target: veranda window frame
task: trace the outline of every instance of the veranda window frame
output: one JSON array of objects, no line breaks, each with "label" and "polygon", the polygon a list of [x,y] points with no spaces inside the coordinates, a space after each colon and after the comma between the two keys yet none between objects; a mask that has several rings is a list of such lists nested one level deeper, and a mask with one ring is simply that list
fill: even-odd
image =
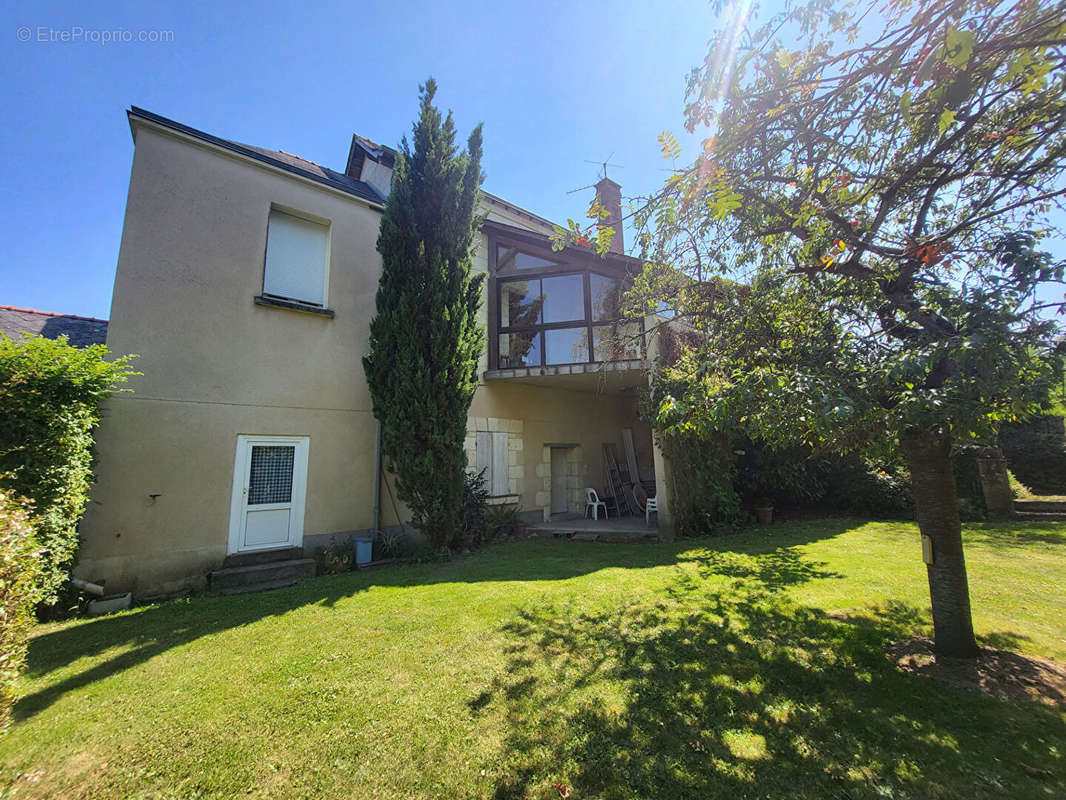
[{"label": "veranda window frame", "polygon": [[[626,323],[639,323],[641,338],[644,332],[643,320],[633,320],[620,316],[609,319],[594,320],[592,311],[591,274],[594,273],[617,282],[622,291],[630,277],[625,271],[606,263],[588,264],[583,265],[575,263],[566,252],[546,254],[541,248],[503,236],[489,235],[489,262],[491,282],[491,314],[490,363],[494,369],[515,369],[600,364],[614,359],[596,358],[594,329],[600,327],[613,328]],[[501,324],[504,285],[510,283],[541,281],[546,278],[570,276],[581,275],[582,281],[584,319],[519,326]],[[588,359],[581,361],[548,363],[546,332],[556,330],[581,330],[585,331]],[[500,339],[505,334],[533,334],[538,340],[540,363],[520,364],[505,364],[501,362]],[[539,258],[555,260],[557,266],[541,269],[519,269],[503,274],[497,273],[497,258],[500,247],[513,248]]]}]

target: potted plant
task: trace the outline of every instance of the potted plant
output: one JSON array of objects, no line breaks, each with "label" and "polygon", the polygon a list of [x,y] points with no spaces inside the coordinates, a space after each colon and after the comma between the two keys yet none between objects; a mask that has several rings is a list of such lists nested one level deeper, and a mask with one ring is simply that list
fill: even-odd
[{"label": "potted plant", "polygon": [[774,508],[772,499],[766,496],[762,496],[755,501],[753,508],[758,524],[763,525],[767,525],[773,523],[773,518]]}]

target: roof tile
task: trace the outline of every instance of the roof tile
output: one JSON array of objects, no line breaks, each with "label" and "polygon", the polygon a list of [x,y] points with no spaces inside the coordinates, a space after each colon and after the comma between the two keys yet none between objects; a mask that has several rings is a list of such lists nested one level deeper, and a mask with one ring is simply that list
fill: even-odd
[{"label": "roof tile", "polygon": [[15,341],[21,341],[25,336],[38,334],[53,339],[65,335],[71,345],[82,347],[95,344],[104,344],[106,340],[108,321],[100,319],[0,305],[0,331]]}]

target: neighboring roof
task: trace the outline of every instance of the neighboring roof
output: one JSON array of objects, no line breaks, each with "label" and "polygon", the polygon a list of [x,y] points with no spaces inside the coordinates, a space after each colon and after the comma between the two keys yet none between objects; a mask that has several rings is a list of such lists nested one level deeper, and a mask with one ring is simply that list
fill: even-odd
[{"label": "neighboring roof", "polygon": [[543,227],[552,231],[558,225],[552,221],[538,215],[482,189],[481,192],[482,197],[492,204],[496,205],[525,217]]},{"label": "neighboring roof", "polygon": [[95,344],[104,344],[106,340],[108,321],[94,318],[0,305],[0,331],[15,341],[21,341],[25,334],[39,334],[47,338],[55,339],[65,335],[71,345],[82,347]]},{"label": "neighboring roof", "polygon": [[368,184],[305,159],[288,153],[256,147],[221,138],[193,128],[132,105],[128,113],[132,127],[134,118],[141,119],[253,159],[318,182],[378,205],[383,205],[386,199]]}]

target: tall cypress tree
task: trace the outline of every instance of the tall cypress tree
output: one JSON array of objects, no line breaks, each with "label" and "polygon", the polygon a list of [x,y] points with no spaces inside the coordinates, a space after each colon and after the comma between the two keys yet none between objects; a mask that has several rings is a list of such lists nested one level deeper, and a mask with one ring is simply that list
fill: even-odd
[{"label": "tall cypress tree", "polygon": [[472,275],[472,249],[479,224],[475,216],[481,180],[482,131],[480,123],[471,133],[465,153],[457,151],[451,111],[444,118],[433,103],[437,83],[430,77],[420,89],[421,113],[413,129],[413,146],[404,139],[395,162],[392,188],[381,223],[377,247],[382,256],[383,268],[376,297],[376,314],[370,325],[370,352],[363,360],[375,414],[382,426],[383,453],[387,466],[397,477],[398,494],[413,512],[412,522],[439,548],[457,542],[457,518],[464,491],[465,456],[463,446],[469,407],[477,386],[477,364],[485,336],[477,320],[484,275]]}]

